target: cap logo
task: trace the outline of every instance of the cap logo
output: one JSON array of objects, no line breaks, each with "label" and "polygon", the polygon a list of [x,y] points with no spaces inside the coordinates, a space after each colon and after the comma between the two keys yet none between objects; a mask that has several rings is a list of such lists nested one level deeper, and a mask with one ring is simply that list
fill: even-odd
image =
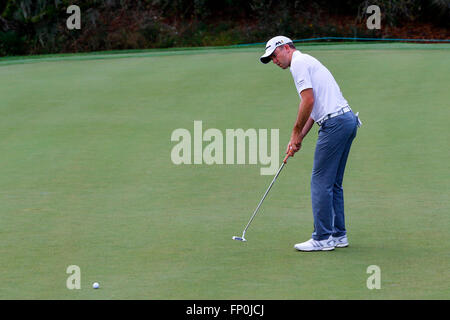
[{"label": "cap logo", "polygon": [[266,50],[271,47],[271,45],[269,45],[265,48]]}]

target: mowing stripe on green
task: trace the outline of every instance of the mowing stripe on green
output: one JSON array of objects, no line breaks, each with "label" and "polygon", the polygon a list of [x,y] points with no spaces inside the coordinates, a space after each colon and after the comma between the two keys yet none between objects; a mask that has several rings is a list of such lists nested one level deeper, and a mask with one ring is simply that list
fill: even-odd
[{"label": "mowing stripe on green", "polygon": [[[26,56],[4,57],[0,59],[0,66],[15,64],[43,62],[72,61],[132,58],[166,56],[220,53],[249,52],[262,52],[262,48],[258,43],[250,46],[242,45],[235,45],[223,47],[204,47],[182,48],[136,50],[112,51],[85,53],[55,54],[43,55]],[[441,43],[437,44],[403,43],[362,43],[352,42],[348,43],[336,42],[331,43],[307,43],[296,46],[301,50],[401,50],[450,50],[450,44],[445,44]]]}]

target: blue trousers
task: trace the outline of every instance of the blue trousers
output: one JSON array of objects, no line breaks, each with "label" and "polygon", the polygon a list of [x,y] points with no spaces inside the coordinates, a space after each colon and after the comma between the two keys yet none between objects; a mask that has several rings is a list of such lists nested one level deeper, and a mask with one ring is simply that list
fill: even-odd
[{"label": "blue trousers", "polygon": [[330,235],[337,237],[346,235],[344,211],[343,177],[350,149],[357,132],[357,117],[350,111],[343,114],[327,120],[320,127],[315,151],[313,169],[311,179],[311,194],[312,208],[314,220],[314,231],[311,237],[315,240],[321,240],[328,239]]}]

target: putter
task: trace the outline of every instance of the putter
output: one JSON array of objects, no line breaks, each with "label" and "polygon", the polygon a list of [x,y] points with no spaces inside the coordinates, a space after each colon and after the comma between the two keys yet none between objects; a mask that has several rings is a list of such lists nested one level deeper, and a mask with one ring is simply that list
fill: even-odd
[{"label": "putter", "polygon": [[233,236],[231,239],[239,241],[244,242],[248,241],[245,238],[245,234],[250,225],[258,211],[262,203],[266,197],[272,186],[283,168],[287,162],[288,157],[289,159],[290,154],[288,154],[284,159],[282,165],[281,165],[265,193],[251,217],[249,221],[244,229],[241,237],[237,236]]}]

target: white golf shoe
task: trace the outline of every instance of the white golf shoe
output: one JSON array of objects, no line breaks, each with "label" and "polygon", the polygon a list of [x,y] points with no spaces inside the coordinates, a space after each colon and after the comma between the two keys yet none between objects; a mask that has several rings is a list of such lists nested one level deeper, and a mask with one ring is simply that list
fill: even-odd
[{"label": "white golf shoe", "polygon": [[346,247],[349,245],[347,236],[345,234],[344,236],[338,237],[333,237],[334,242],[335,240],[335,245],[337,248],[341,248]]},{"label": "white golf shoe", "polygon": [[295,244],[294,248],[299,251],[308,251],[306,252],[315,251],[330,251],[335,249],[335,243],[332,236],[331,235],[328,239],[319,241],[317,240],[311,239],[305,242],[301,243]]}]

